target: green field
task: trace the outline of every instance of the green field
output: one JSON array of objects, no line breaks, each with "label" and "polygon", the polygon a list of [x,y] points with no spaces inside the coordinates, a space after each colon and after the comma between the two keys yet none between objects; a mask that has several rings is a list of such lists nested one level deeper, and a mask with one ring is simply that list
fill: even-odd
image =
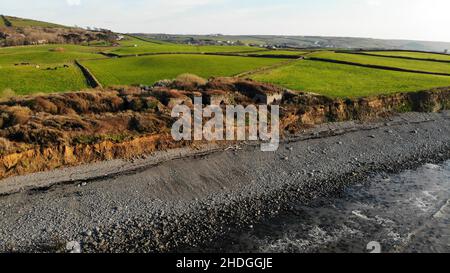
[{"label": "green field", "polygon": [[[264,55],[307,56],[365,64],[393,67],[428,72],[450,73],[450,64],[421,60],[411,60],[324,51],[311,52],[307,51],[269,50],[261,48],[241,46],[194,46],[149,40],[141,40],[130,36],[129,39],[121,41],[118,47],[67,45],[46,45],[0,48],[0,92],[6,89],[11,89],[17,94],[29,94],[39,92],[58,92],[83,89],[88,87],[85,79],[81,72],[74,64],[74,60],[81,60],[99,80],[104,86],[115,85],[146,84],[150,85],[161,79],[171,79],[183,73],[193,73],[205,78],[213,76],[231,76],[284,62],[286,59],[264,58]],[[297,62],[253,75],[253,79],[278,84],[296,90],[309,91],[335,97],[360,97],[370,95],[429,89],[435,87],[450,86],[450,77],[400,72],[307,60]],[[121,55],[131,55],[153,53],[156,55],[120,58],[108,58],[97,53],[102,51],[115,53]],[[186,52],[199,53],[237,53],[241,55],[254,54],[262,57],[256,58],[240,56],[219,56],[196,54],[186,54]],[[394,52],[399,54],[417,57],[434,56],[447,57],[443,55],[409,52]],[[160,55],[157,53],[183,53]],[[384,55],[389,52],[379,52]]]},{"label": "green field", "polygon": [[143,41],[135,38],[129,37],[129,39],[120,42],[121,46],[115,49],[110,50],[109,52],[120,55],[129,55],[151,53],[219,53],[242,52],[249,52],[254,51],[265,50],[260,48],[243,46],[196,46],[181,44],[175,44],[163,42],[159,42]]},{"label": "green field", "polygon": [[[39,92],[57,92],[77,90],[87,88],[86,80],[79,69],[73,65],[75,59],[88,59],[102,57],[95,53],[98,49],[90,47],[71,45],[40,45],[38,46],[28,46],[0,48],[0,79],[0,92],[6,89],[11,89],[17,94],[21,95]],[[70,66],[66,69],[64,65]],[[22,63],[28,63],[23,66]]]},{"label": "green field", "polygon": [[294,56],[301,56],[306,54],[310,52],[302,51],[298,51],[280,50],[265,50],[263,51],[262,51],[250,53],[247,54],[256,55],[262,55],[260,56],[269,55],[277,55]]},{"label": "green field", "polygon": [[354,66],[314,61],[305,60],[273,70],[254,75],[252,79],[281,85],[291,89],[312,92],[334,97],[358,97],[401,92],[409,92],[423,90],[437,87],[450,86],[450,77],[446,76],[439,76],[399,72],[366,68]]},{"label": "green field", "polygon": [[450,61],[450,55],[437,54],[429,53],[414,52],[400,51],[376,51],[372,52],[368,51],[363,53],[366,53],[375,55],[396,56],[405,57],[422,59],[427,60],[437,60]]},{"label": "green field", "polygon": [[428,72],[441,73],[446,73],[450,74],[450,64],[434,62],[430,61],[412,60],[391,58],[387,57],[381,57],[362,55],[357,54],[337,53],[332,52],[328,51],[322,52],[316,52],[310,55],[312,57],[317,57],[326,59],[342,61],[358,63],[368,65],[374,65],[391,67],[411,70]]},{"label": "green field", "polygon": [[96,53],[102,50],[102,48],[73,45],[38,45],[36,46],[26,46],[14,47],[0,48],[0,65],[13,65],[17,63],[44,64],[72,63],[76,59],[82,59],[101,58],[102,56]]},{"label": "green field", "polygon": [[34,20],[20,18],[9,16],[5,16],[11,23],[13,27],[64,27],[64,26],[56,24],[45,22]]},{"label": "green field", "polygon": [[226,56],[192,55],[160,55],[156,56],[136,57],[90,61],[83,62],[98,79],[102,84],[107,85],[144,84],[152,84],[157,81],[163,79],[171,79],[183,73],[192,73],[207,78],[213,76],[230,76],[258,68],[275,64],[284,61],[284,59],[273,59]]},{"label": "green field", "polygon": [[13,67],[8,67],[0,66],[0,74],[2,75],[0,78],[0,92],[6,89],[11,89],[18,95],[23,95],[35,93],[44,93],[68,91],[75,91],[84,89],[88,87],[85,79],[78,68],[71,64],[68,68],[60,68],[57,70],[47,70],[43,67],[39,68],[39,69],[33,66]]}]

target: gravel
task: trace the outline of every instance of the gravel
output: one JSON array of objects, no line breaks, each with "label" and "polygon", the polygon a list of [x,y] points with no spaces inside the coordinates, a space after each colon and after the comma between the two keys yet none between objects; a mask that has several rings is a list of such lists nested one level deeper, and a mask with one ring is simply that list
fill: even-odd
[{"label": "gravel", "polygon": [[[427,163],[438,163],[450,158],[450,112],[434,114],[407,113],[376,123],[365,123],[347,122],[335,124],[332,131],[326,125],[308,130],[299,136],[293,137],[276,152],[264,153],[255,145],[242,146],[238,151],[231,149],[171,160],[161,160],[158,164],[151,158],[139,160],[132,164],[122,161],[107,162],[4,180],[0,184],[0,251],[35,252],[167,252],[189,251],[209,244],[232,232],[249,228],[259,222],[291,209],[296,204],[309,202],[320,196],[333,195],[347,185],[364,181],[367,177],[379,172],[395,173]],[[20,181],[27,181],[27,187],[20,187]],[[386,134],[387,129],[394,133]]]}]

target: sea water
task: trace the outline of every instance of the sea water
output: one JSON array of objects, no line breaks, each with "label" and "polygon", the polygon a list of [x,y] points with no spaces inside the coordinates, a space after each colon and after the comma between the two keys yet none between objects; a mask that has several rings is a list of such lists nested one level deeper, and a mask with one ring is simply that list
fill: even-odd
[{"label": "sea water", "polygon": [[416,170],[411,170],[395,175],[379,174],[360,184],[350,186],[338,195],[332,198],[321,198],[308,205],[298,205],[294,211],[259,224],[250,231],[233,235],[227,251],[252,252],[298,252],[302,253],[329,252],[450,252],[450,161],[440,165],[428,164]]}]

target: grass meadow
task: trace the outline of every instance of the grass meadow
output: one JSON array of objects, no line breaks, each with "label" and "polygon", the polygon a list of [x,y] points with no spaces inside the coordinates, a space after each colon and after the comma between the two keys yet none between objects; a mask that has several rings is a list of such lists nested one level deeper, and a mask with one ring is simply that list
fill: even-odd
[{"label": "grass meadow", "polygon": [[75,59],[88,59],[101,57],[102,56],[96,53],[102,48],[73,45],[37,45],[35,46],[24,46],[0,48],[0,65],[11,65],[23,63],[28,63],[36,65],[45,64],[73,63]]},{"label": "grass meadow", "polygon": [[69,91],[75,91],[84,89],[88,87],[85,79],[79,69],[73,65],[69,65],[69,68],[61,68],[57,70],[46,70],[45,67],[37,68],[33,66],[14,67],[8,66],[0,66],[0,92],[7,89],[11,89],[16,95],[26,95],[36,93],[47,93]]},{"label": "grass meadow", "polygon": [[182,44],[176,44],[164,42],[159,42],[145,41],[131,37],[127,40],[120,41],[120,47],[111,50],[108,52],[120,55],[129,55],[151,53],[221,53],[244,52],[260,51],[265,49],[245,46],[197,46]]},{"label": "grass meadow", "polygon": [[[105,86],[113,85],[152,84],[158,80],[174,78],[183,73],[191,73],[206,78],[214,76],[231,76],[284,62],[286,59],[264,58],[264,55],[309,56],[367,64],[394,67],[431,72],[450,73],[450,64],[429,61],[411,60],[320,51],[313,52],[305,51],[275,50],[241,46],[194,46],[149,40],[143,40],[131,37],[122,41],[118,47],[67,45],[43,45],[0,48],[0,93],[14,93],[21,95],[36,93],[73,91],[88,88],[86,80],[81,72],[74,64],[74,60],[80,60],[99,80]],[[308,60],[299,61],[287,65],[253,75],[254,79],[281,85],[291,89],[318,93],[332,97],[358,97],[399,92],[409,92],[445,86],[450,86],[450,77],[399,72]],[[410,52],[380,52],[380,54],[399,54],[409,57],[432,58],[439,57],[445,60],[445,55]],[[115,53],[121,55],[132,55],[148,53],[157,54],[147,56],[118,58],[108,58],[97,53],[102,51]],[[185,53],[240,53],[236,55],[257,54],[261,58],[238,56],[223,56],[192,54]],[[156,55],[160,53],[180,53]]]},{"label": "grass meadow", "polygon": [[158,56],[135,57],[90,61],[86,61],[82,62],[99,80],[104,85],[145,84],[152,84],[161,79],[171,79],[183,73],[191,73],[206,78],[213,76],[232,76],[247,71],[256,69],[261,67],[270,66],[278,63],[284,61],[284,59],[273,59],[227,56],[193,55],[156,55]]},{"label": "grass meadow", "polygon": [[253,55],[258,55],[262,56],[267,55],[277,55],[296,56],[301,56],[306,54],[310,52],[303,51],[299,51],[281,50],[266,50],[262,51],[255,52],[251,53],[247,53]]},{"label": "grass meadow", "polygon": [[448,55],[429,53],[416,52],[398,51],[376,51],[372,52],[368,51],[363,53],[366,53],[376,55],[381,55],[399,57],[406,57],[422,59],[427,60],[437,60],[450,61],[450,54]]},{"label": "grass meadow", "polygon": [[450,63],[443,63],[428,61],[415,60],[399,59],[387,57],[380,57],[364,55],[354,54],[340,53],[336,53],[328,51],[322,52],[316,52],[310,55],[312,57],[316,57],[333,60],[352,62],[357,63],[369,65],[374,65],[391,67],[411,70],[428,72],[441,73],[446,73],[450,74]]},{"label": "grass meadow", "polygon": [[38,45],[36,46],[27,46],[0,48],[0,92],[6,89],[10,89],[15,93],[19,95],[25,95],[34,93],[59,92],[79,90],[84,89],[88,87],[85,78],[81,72],[74,64],[74,59],[88,59],[102,57],[96,53],[97,49],[93,47],[89,47],[73,45]]},{"label": "grass meadow", "polygon": [[312,92],[332,97],[360,97],[401,92],[410,92],[428,89],[436,87],[450,86],[450,77],[446,76],[440,76],[382,70],[346,65],[307,60],[304,60],[276,69],[251,76],[256,80],[277,84],[291,89]]}]

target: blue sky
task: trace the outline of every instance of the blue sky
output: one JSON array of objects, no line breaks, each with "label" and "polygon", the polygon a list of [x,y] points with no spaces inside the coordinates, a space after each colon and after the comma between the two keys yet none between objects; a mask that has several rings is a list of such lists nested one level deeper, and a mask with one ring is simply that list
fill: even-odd
[{"label": "blue sky", "polygon": [[172,33],[189,34],[207,34],[212,33],[235,34],[313,35],[425,40],[450,42],[450,1],[445,0],[277,0],[0,0],[0,13],[43,20],[70,25],[103,27],[122,32]]}]

